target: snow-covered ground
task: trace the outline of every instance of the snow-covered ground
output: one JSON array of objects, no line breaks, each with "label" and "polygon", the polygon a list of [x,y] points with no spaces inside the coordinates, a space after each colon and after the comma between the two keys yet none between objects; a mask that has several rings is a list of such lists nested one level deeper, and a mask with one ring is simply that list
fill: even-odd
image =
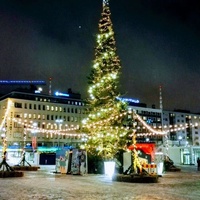
[{"label": "snow-covered ground", "polygon": [[82,200],[164,200],[200,200],[200,172],[197,171],[195,166],[181,166],[182,170],[181,172],[168,172],[163,174],[163,177],[159,177],[159,183],[136,183],[114,182],[108,177],[104,175],[83,175],[85,176],[60,174],[53,173],[55,170],[55,166],[41,166],[40,170],[33,172],[24,172],[24,177],[18,178],[0,178],[0,200],[66,200],[75,200],[73,199]]}]

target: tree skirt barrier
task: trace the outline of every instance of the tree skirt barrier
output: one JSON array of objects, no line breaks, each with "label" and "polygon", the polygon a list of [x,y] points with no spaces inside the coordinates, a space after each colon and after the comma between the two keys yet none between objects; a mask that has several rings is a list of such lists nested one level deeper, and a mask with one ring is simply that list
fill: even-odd
[{"label": "tree skirt barrier", "polygon": [[21,171],[36,171],[41,168],[38,166],[14,166],[12,167],[14,170]]},{"label": "tree skirt barrier", "polygon": [[112,178],[113,181],[125,182],[136,183],[158,183],[158,177],[160,176],[156,175],[147,175],[131,174],[126,175],[122,174],[114,174]]},{"label": "tree skirt barrier", "polygon": [[15,171],[0,171],[0,178],[4,178],[15,177],[23,177],[24,173],[25,172]]}]

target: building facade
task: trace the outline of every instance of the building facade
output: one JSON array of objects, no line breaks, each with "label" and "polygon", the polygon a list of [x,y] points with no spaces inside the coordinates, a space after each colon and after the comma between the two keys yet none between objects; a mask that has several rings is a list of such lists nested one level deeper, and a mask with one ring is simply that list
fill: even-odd
[{"label": "building facade", "polygon": [[[84,101],[78,96],[71,96],[65,97],[31,93],[17,92],[12,92],[0,97],[0,124],[1,136],[2,138],[6,137],[8,149],[21,149],[26,148],[31,150],[36,149],[42,151],[54,149],[54,150],[65,147],[76,147],[86,140],[86,135],[80,132],[81,122],[86,116],[86,107]],[[198,156],[200,158],[200,129],[199,125],[200,121],[200,114],[195,114],[188,111],[174,110],[176,111],[168,111],[160,109],[146,107],[146,104],[134,103],[130,103],[128,109],[135,112],[146,124],[155,130],[167,132],[165,135],[153,134],[148,128],[144,126],[142,122],[137,120],[135,125],[137,136],[137,142],[152,142],[156,143],[157,149],[162,149],[162,151],[169,154],[176,163],[183,164],[195,164]]]},{"label": "building facade", "polygon": [[81,122],[85,115],[85,106],[83,101],[79,98],[75,99],[70,97],[59,97],[39,94],[18,92],[12,92],[0,98],[0,109],[1,129],[1,133],[2,137],[6,136],[7,140],[7,147],[12,146],[10,147],[18,146],[19,148],[31,146],[34,146],[34,148],[43,147],[61,147],[76,144],[81,142],[83,135],[76,132],[80,128]]}]

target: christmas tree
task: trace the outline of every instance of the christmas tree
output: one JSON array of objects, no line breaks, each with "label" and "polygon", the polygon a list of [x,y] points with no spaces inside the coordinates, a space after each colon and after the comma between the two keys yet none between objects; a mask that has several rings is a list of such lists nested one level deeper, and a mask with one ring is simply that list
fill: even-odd
[{"label": "christmas tree", "polygon": [[95,57],[92,69],[90,74],[88,78],[89,87],[88,92],[89,93],[88,104],[89,112],[88,117],[84,122],[84,131],[88,133],[88,139],[86,149],[90,152],[96,153],[104,159],[113,159],[119,151],[119,150],[124,148],[128,134],[131,130],[129,128],[129,122],[128,118],[131,120],[130,116],[128,117],[127,112],[127,106],[125,102],[119,100],[120,95],[119,88],[119,83],[120,71],[121,67],[120,60],[116,52],[116,44],[114,36],[113,25],[110,18],[111,14],[108,0],[103,0],[103,9],[99,23],[99,33],[97,36],[97,44],[95,50]]}]

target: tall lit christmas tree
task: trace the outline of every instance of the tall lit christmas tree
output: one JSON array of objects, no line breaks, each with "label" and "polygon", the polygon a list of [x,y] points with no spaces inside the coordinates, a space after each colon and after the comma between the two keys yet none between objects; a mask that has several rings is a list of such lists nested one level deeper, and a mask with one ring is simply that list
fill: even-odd
[{"label": "tall lit christmas tree", "polygon": [[109,7],[109,0],[103,0],[103,9],[99,23],[99,33],[97,36],[97,45],[95,49],[95,57],[92,69],[90,74],[88,78],[89,80],[89,87],[88,91],[89,95],[88,101],[89,113],[88,118],[84,122],[84,130],[88,133],[87,150],[91,152],[96,153],[104,159],[113,159],[120,149],[121,149],[125,146],[127,137],[130,130],[128,124],[127,106],[126,103],[119,100],[120,95],[119,88],[119,79],[121,66],[119,57],[117,56],[116,49],[113,27],[110,17],[111,13]]}]

